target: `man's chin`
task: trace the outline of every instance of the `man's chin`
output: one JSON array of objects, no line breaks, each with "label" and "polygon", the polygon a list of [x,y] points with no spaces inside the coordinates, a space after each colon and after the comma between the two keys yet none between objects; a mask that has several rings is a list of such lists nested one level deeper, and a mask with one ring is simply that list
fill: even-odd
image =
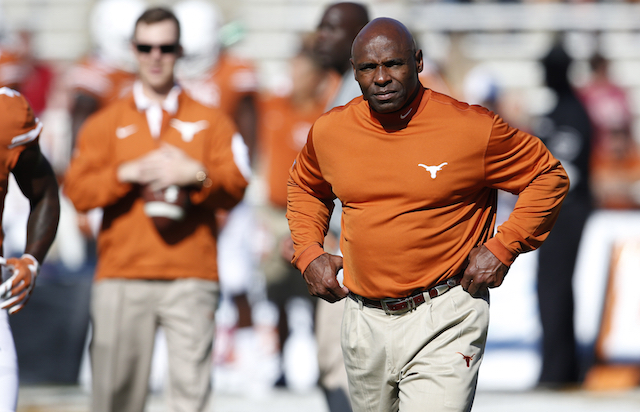
[{"label": "man's chin", "polygon": [[396,111],[400,109],[396,102],[387,101],[381,102],[373,99],[369,101],[370,105],[375,112],[386,114],[391,113]]},{"label": "man's chin", "polygon": [[169,91],[173,86],[173,80],[160,79],[146,78],[148,79],[143,79],[143,83],[145,83],[152,89],[156,91],[160,91],[161,90],[163,91],[168,89]]}]

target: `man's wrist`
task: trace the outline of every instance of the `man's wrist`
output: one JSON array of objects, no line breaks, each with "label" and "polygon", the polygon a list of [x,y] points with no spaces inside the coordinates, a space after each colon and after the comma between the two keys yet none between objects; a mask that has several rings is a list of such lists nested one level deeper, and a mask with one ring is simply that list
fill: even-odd
[{"label": "man's wrist", "polygon": [[206,169],[201,169],[196,172],[196,180],[200,186],[206,188],[211,187],[213,182],[212,181],[209,177],[207,172]]}]

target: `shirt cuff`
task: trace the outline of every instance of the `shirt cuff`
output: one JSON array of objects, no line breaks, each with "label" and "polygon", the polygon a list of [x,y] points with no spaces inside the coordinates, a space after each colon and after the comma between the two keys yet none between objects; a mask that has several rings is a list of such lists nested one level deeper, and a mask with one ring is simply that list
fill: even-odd
[{"label": "shirt cuff", "polygon": [[308,247],[308,248],[301,252],[299,256],[292,261],[293,265],[299,269],[302,274],[311,262],[321,255],[326,253],[322,247],[318,244],[315,244]]},{"label": "shirt cuff", "polygon": [[487,248],[491,252],[504,264],[510,266],[515,260],[518,254],[514,254],[505,247],[496,237],[490,239],[484,244]]}]

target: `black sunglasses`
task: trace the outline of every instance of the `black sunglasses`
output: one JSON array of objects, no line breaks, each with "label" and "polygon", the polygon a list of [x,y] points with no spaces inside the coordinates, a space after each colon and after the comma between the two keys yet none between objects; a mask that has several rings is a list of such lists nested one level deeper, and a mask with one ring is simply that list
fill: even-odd
[{"label": "black sunglasses", "polygon": [[162,54],[173,54],[177,52],[178,48],[178,44],[151,45],[145,44],[136,44],[135,46],[138,52],[143,53],[150,53],[153,48],[159,48]]}]

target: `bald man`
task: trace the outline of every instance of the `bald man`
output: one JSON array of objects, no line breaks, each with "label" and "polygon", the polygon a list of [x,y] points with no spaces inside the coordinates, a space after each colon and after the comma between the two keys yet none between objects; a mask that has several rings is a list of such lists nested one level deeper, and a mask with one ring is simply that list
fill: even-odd
[{"label": "bald man", "polygon": [[[353,42],[351,64],[363,96],[322,116],[313,124],[307,143],[292,166],[288,187],[288,217],[295,250],[292,262],[302,273],[311,294],[332,302],[345,298],[341,341],[354,412],[365,411],[470,411],[485,345],[489,318],[489,288],[500,286],[510,266],[519,254],[535,249],[547,238],[570,185],[565,171],[537,137],[512,128],[497,115],[480,106],[472,106],[423,87],[417,77],[423,66],[422,55],[406,26],[395,20],[381,17],[366,25]],[[326,253],[322,247],[335,197],[343,206],[340,246],[344,257]],[[508,220],[494,231],[498,188],[519,195],[518,204]],[[344,267],[344,287],[336,280],[336,273]]]}]

